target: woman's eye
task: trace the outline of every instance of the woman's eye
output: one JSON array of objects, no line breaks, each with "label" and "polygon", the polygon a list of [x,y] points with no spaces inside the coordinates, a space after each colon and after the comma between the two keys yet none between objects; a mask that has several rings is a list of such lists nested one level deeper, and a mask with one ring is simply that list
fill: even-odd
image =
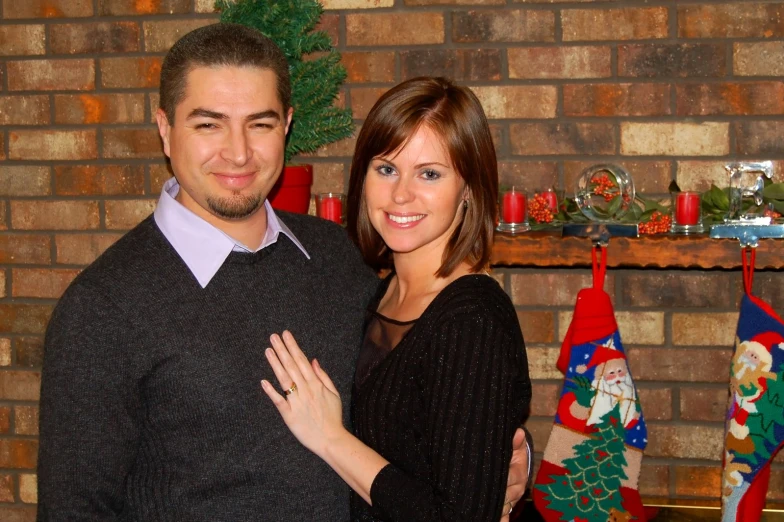
[{"label": "woman's eye", "polygon": [[388,165],[379,165],[376,169],[381,175],[385,176],[389,176],[395,173],[394,168]]},{"label": "woman's eye", "polygon": [[422,174],[423,178],[427,180],[435,180],[440,178],[442,176],[437,171],[428,169],[429,170],[425,170]]}]

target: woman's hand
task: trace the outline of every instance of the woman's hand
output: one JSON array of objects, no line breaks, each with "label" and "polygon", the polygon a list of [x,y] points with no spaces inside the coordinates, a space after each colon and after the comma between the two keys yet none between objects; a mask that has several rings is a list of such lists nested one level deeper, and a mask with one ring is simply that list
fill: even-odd
[{"label": "woman's hand", "polygon": [[272,346],[264,352],[279,384],[286,394],[285,398],[266,380],[261,381],[262,387],[278,410],[286,424],[298,440],[308,449],[323,458],[329,442],[348,433],[342,423],[342,409],[340,395],[331,380],[315,359],[310,363],[289,331],[284,331],[281,337],[274,333],[270,338]]}]

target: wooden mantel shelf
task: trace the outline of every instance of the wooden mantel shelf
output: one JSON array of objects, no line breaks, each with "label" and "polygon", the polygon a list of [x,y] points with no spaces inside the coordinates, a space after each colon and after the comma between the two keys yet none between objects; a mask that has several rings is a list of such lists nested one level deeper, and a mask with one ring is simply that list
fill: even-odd
[{"label": "wooden mantel shelf", "polygon": [[[741,267],[740,243],[733,239],[712,239],[704,235],[693,236],[657,235],[634,238],[614,238],[609,241],[607,262],[609,267],[700,268],[704,269],[719,268],[731,269]],[[589,238],[561,237],[560,232],[529,232],[514,236],[496,234],[491,262],[493,266],[526,266],[549,267],[590,266],[591,262],[590,252],[592,244]],[[763,239],[757,248],[756,259],[756,269],[775,269],[784,268],[784,239]]]}]

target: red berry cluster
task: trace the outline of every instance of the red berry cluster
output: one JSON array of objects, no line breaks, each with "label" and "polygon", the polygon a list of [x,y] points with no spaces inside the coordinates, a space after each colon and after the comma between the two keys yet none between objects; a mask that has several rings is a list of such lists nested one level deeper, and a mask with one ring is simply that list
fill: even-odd
[{"label": "red berry cluster", "polygon": [[658,211],[654,211],[648,221],[638,225],[638,230],[640,234],[660,234],[669,232],[671,224],[671,216],[667,214],[664,214]]},{"label": "red berry cluster", "polygon": [[774,219],[776,219],[782,217],[782,214],[778,212],[775,210],[768,208],[767,207],[764,211],[763,215],[766,217],[770,217]]},{"label": "red berry cluster", "polygon": [[547,199],[541,194],[535,194],[529,205],[529,211],[530,217],[536,221],[536,223],[551,223],[554,218],[554,214]]},{"label": "red berry cluster", "polygon": [[616,190],[616,186],[607,174],[590,179],[593,186],[593,194],[604,197],[605,201],[611,201],[615,195]]}]

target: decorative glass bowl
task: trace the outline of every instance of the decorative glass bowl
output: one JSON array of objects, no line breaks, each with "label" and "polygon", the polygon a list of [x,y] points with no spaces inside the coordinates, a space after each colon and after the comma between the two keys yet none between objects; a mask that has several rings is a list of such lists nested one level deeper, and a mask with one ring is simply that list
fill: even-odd
[{"label": "decorative glass bowl", "polygon": [[628,172],[617,164],[600,164],[589,167],[583,171],[577,181],[577,187],[575,193],[575,202],[582,213],[590,220],[596,222],[609,222],[618,221],[631,209],[635,199],[635,190],[632,178]]}]

